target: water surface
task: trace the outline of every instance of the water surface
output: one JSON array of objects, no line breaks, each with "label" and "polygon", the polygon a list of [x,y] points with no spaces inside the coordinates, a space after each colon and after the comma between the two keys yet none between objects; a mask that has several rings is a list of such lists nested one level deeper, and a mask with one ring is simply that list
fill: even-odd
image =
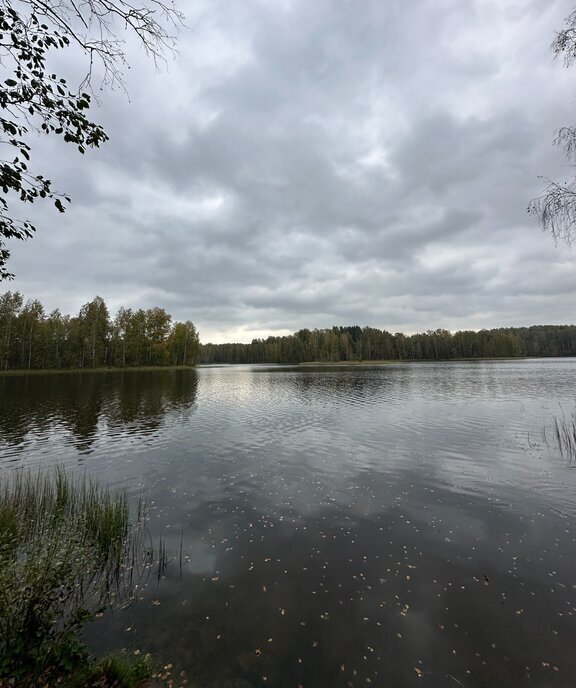
[{"label": "water surface", "polygon": [[181,371],[0,377],[0,467],[5,471],[56,463],[89,473],[136,496],[145,488],[151,500],[151,537],[163,536],[174,558],[163,581],[148,583],[136,605],[98,620],[87,633],[96,651],[119,646],[155,653],[186,671],[192,685],[216,687],[441,686],[463,687],[573,686],[576,674],[576,471],[543,434],[555,415],[571,412],[576,400],[576,360],[545,360],[407,364],[348,368],[226,367]]}]

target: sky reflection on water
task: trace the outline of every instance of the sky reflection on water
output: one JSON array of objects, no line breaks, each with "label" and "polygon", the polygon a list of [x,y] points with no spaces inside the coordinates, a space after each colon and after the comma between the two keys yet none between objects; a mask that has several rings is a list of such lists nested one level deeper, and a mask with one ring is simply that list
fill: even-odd
[{"label": "sky reflection on water", "polygon": [[543,440],[542,429],[561,406],[569,410],[574,401],[576,361],[522,361],[501,363],[400,365],[382,368],[305,370],[252,368],[201,369],[190,372],[98,376],[0,379],[3,425],[0,461],[5,468],[54,462],[87,470],[137,495],[144,486],[151,498],[151,537],[163,536],[174,559],[160,584],[150,581],[137,605],[96,621],[87,634],[95,650],[118,646],[151,651],[185,669],[196,686],[434,686],[572,686],[576,670],[575,471]]}]

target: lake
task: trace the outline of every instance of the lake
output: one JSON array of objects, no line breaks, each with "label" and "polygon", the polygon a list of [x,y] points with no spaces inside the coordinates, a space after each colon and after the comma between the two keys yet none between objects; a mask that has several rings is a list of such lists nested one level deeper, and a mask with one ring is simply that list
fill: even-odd
[{"label": "lake", "polygon": [[151,652],[187,673],[190,685],[204,688],[386,686],[443,686],[455,688],[570,687],[576,684],[576,470],[553,443],[553,418],[571,414],[576,402],[576,359],[535,359],[340,367],[231,366],[182,371],[62,374],[0,377],[0,467],[4,471],[55,464],[96,476],[103,483],[126,489],[135,501],[144,489],[150,502],[151,539],[164,538],[171,562],[162,581],[149,580],[135,605],[93,621],[86,636],[96,652],[123,646],[134,652]]}]

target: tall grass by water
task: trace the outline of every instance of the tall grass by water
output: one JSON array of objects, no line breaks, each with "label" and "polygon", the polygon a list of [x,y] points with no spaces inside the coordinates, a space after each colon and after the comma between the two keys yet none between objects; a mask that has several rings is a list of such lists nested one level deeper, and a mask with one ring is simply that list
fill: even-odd
[{"label": "tall grass by water", "polygon": [[556,444],[562,456],[568,459],[570,465],[576,465],[576,409],[572,411],[571,415],[567,417],[563,414],[561,418],[554,417],[554,436]]},{"label": "tall grass by water", "polygon": [[133,599],[135,586],[149,570],[154,560],[152,549],[145,541],[145,504],[140,502],[138,512],[132,521],[126,493],[112,494],[86,477],[73,479],[60,469],[49,472],[18,472],[3,479],[0,488],[0,676],[16,680],[15,685],[34,685],[70,675],[79,667],[87,667],[87,653],[78,636],[79,630],[88,619],[112,605],[126,605]]}]

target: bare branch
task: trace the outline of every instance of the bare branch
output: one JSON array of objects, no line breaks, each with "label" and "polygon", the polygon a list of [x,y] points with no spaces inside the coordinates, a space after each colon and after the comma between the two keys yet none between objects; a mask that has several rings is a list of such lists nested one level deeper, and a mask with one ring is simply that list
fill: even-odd
[{"label": "bare branch", "polygon": [[554,144],[564,149],[567,158],[571,159],[576,157],[576,127],[562,127],[558,132],[554,140]]},{"label": "bare branch", "polygon": [[[543,231],[550,233],[557,245],[559,241],[563,241],[570,245],[576,241],[576,177],[567,182],[559,183],[546,178],[547,184],[543,195],[531,201],[527,211],[537,219]],[[556,57],[562,57],[565,66],[569,67],[576,62],[576,9],[565,20],[566,28],[557,34],[551,46]],[[554,140],[554,144],[562,148],[568,159],[576,160],[576,127],[567,126],[559,129]]]},{"label": "bare branch", "polygon": [[531,201],[527,211],[537,219],[543,231],[549,232],[557,245],[560,240],[570,245],[576,240],[576,179],[562,185],[547,179],[547,186],[545,192],[542,196]]},{"label": "bare branch", "polygon": [[565,19],[566,28],[557,34],[551,46],[552,50],[557,58],[562,56],[565,66],[568,67],[572,65],[576,59],[576,10]]}]

